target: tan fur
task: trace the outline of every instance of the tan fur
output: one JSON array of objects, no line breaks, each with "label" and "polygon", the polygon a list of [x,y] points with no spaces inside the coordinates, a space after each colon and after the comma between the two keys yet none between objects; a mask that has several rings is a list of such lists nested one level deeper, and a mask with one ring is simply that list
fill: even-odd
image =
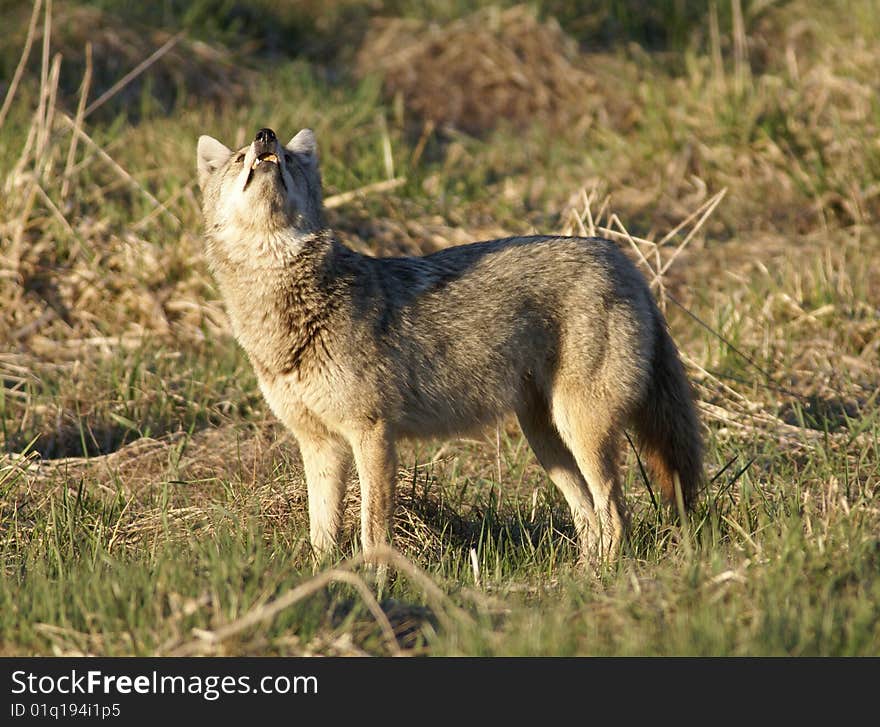
[{"label": "tan fur", "polygon": [[[674,501],[676,479],[688,506],[696,499],[701,475],[701,440],[691,392],[674,345],[644,279],[621,251],[608,240],[541,236],[490,241],[452,248],[421,258],[371,258],[344,247],[324,225],[316,147],[311,131],[302,131],[285,147],[274,140],[267,146],[263,129],[255,142],[235,153],[208,136],[199,139],[198,163],[209,260],[223,296],[235,334],[251,360],[267,402],[300,443],[308,490],[311,541],[316,554],[326,554],[336,545],[349,463],[353,459],[361,483],[361,542],[367,556],[390,536],[398,439],[453,436],[492,423],[507,412],[515,412],[532,449],[571,508],[585,558],[613,556],[624,542],[628,521],[616,463],[624,428],[632,425],[666,499]],[[254,161],[270,151],[278,157],[278,164]]]}]

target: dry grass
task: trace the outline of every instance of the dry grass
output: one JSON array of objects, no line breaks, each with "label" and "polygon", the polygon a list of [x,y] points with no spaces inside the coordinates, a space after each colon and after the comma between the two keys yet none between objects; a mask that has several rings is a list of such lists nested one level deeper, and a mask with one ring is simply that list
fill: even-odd
[{"label": "dry grass", "polygon": [[576,42],[565,34],[554,19],[540,23],[533,9],[520,5],[504,10],[492,6],[444,26],[403,18],[380,18],[373,21],[358,55],[357,65],[360,74],[379,74],[382,78],[386,95],[392,99],[399,95],[408,112],[434,124],[448,124],[476,134],[492,130],[501,120],[521,126],[533,124],[536,120],[548,125],[587,124],[600,101],[595,94],[596,82],[581,66]]},{"label": "dry grass", "polygon": [[[62,94],[64,102],[72,102],[74,95],[69,92],[76,88],[86,68],[86,48],[90,46],[93,62],[93,88],[101,90],[90,99],[86,116],[105,119],[125,108],[131,113],[151,110],[142,107],[145,83],[151,87],[151,103],[162,109],[184,105],[225,102],[230,99],[243,100],[255,76],[226,48],[217,44],[209,45],[180,33],[172,34],[160,28],[136,25],[120,15],[89,5],[50,2],[51,24],[39,23],[33,40],[40,46],[48,33],[53,54],[60,54],[64,61],[62,72]],[[16,46],[22,46],[24,25],[15,22],[24,4],[20,3],[10,11],[11,20],[8,41]]]}]

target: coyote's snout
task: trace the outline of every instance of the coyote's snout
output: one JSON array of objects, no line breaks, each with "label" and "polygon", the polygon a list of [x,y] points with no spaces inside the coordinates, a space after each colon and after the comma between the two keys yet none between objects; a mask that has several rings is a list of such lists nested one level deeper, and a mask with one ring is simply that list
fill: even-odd
[{"label": "coyote's snout", "polygon": [[569,503],[585,557],[614,555],[625,537],[626,516],[616,460],[625,427],[633,429],[665,499],[692,504],[701,479],[701,441],[691,390],[666,325],[641,274],[615,244],[607,240],[549,236],[510,238],[454,247],[424,257],[372,258],[343,246],[323,223],[320,178],[314,134],[303,129],[283,147],[271,129],[261,129],[251,144],[235,152],[206,135],[198,140],[198,164],[209,260],[229,313],[235,335],[249,356],[268,404],[299,441],[308,489],[311,545],[323,555],[336,545],[350,460],[354,459],[361,486],[361,538],[366,557],[390,534],[396,467],[396,443],[400,438],[449,436],[491,423],[513,411],[539,461]]}]

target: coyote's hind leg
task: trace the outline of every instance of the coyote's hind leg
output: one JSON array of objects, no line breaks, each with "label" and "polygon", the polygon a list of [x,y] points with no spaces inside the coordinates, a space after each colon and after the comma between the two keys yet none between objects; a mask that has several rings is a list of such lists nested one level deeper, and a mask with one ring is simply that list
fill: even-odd
[{"label": "coyote's hind leg", "polygon": [[578,534],[582,557],[589,558],[592,541],[599,526],[587,482],[579,469],[574,457],[561,438],[550,418],[549,409],[536,393],[516,410],[521,428],[537,458],[551,480],[564,496],[571,511],[576,530]]}]

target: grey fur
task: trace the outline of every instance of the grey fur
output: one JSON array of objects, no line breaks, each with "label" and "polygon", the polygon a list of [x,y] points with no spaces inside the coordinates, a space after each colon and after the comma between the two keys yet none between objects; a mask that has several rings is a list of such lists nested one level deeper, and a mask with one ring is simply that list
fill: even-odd
[{"label": "grey fur", "polygon": [[388,537],[394,500],[395,444],[401,437],[448,437],[492,423],[507,412],[515,412],[540,462],[569,502],[586,557],[614,555],[625,537],[626,515],[617,469],[620,438],[627,425],[638,435],[666,499],[675,501],[677,483],[686,506],[695,499],[701,474],[701,441],[691,391],[664,321],[641,274],[615,244],[607,240],[544,236],[502,239],[450,248],[424,257],[372,258],[348,249],[324,226],[316,145],[311,131],[304,130],[277,151],[278,165],[266,161],[250,171],[256,157],[253,144],[234,153],[209,137],[199,139],[198,162],[209,262],[221,290],[236,337],[250,357],[268,404],[299,441],[308,486],[311,542],[318,555],[336,544],[349,462],[353,453],[362,488],[362,546],[367,556]]}]

